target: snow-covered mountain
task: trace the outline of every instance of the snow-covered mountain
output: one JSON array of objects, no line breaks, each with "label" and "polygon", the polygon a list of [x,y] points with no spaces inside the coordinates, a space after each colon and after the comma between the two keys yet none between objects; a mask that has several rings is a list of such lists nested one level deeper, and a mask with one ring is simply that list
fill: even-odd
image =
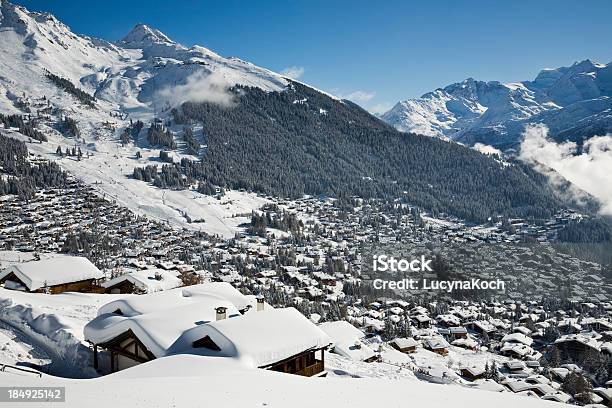
[{"label": "snow-covered mountain", "polygon": [[[30,114],[36,118],[37,127],[45,133],[50,142],[28,146],[31,152],[56,161],[54,152],[59,145],[62,149],[78,144],[88,159],[79,162],[63,159],[57,160],[63,168],[136,212],[173,223],[224,235],[233,234],[232,229],[247,219],[229,217],[234,213],[248,213],[263,202],[253,195],[232,191],[233,198],[216,203],[213,198],[184,191],[164,191],[129,178],[134,168],[156,160],[160,151],[130,144],[122,147],[119,143],[119,135],[132,121],[141,120],[148,124],[155,118],[165,118],[169,113],[169,108],[184,102],[184,98],[197,99],[223,98],[228,87],[238,84],[260,88],[266,91],[281,91],[289,82],[281,75],[236,58],[225,58],[201,46],[187,47],[174,42],[161,32],[139,23],[120,41],[114,43],[73,33],[70,28],[48,13],[33,12],[4,0],[0,2],[0,114]],[[66,79],[79,89],[95,97],[94,108],[82,103],[48,78],[49,73]],[[77,138],[67,138],[58,131],[59,120],[66,115],[77,120],[81,135]],[[201,219],[203,223],[187,223],[188,219]]]},{"label": "snow-covered mountain", "polygon": [[[403,135],[350,102],[341,101],[313,88],[237,58],[225,58],[202,46],[184,47],[156,29],[138,23],[122,40],[115,43],[76,34],[49,13],[31,12],[22,7],[0,0],[0,114],[30,115],[33,126],[44,133],[47,143],[27,143],[30,152],[54,161],[76,177],[135,212],[177,225],[233,237],[237,227],[249,221],[247,215],[266,200],[249,191],[275,196],[378,194],[399,193],[403,184],[411,186],[408,198],[413,204],[480,221],[492,214],[528,215],[522,209],[540,208],[544,213],[561,204],[547,186],[534,187],[533,176],[514,166],[500,167],[499,163],[458,145],[420,137]],[[508,86],[470,82],[438,92],[449,117],[460,116],[465,123],[493,114],[489,100],[504,100]],[[183,158],[200,162],[198,178],[180,186],[146,182],[134,177],[135,169],[159,165],[161,148],[178,164]],[[527,85],[515,85],[513,92],[526,94],[522,116],[538,114],[546,104],[527,91]],[[196,182],[205,181],[229,190],[222,201],[196,191]],[[190,125],[199,149],[188,150],[184,126]],[[496,198],[498,194],[510,196],[521,190],[526,205]],[[82,151],[83,161],[55,153],[78,148]],[[166,144],[148,136],[156,132],[152,125],[159,125]],[[417,164],[421,156],[430,156],[428,171]],[[389,160],[393,155],[414,156],[414,160]],[[29,141],[13,129],[0,131]],[[440,117],[440,127],[451,127],[450,121]]]},{"label": "snow-covered mountain", "polygon": [[0,105],[5,109],[19,111],[12,102],[24,93],[28,95],[52,95],[56,91],[45,77],[45,71],[64,77],[96,97],[105,110],[114,110],[134,115],[153,114],[162,109],[167,102],[168,95],[160,90],[188,83],[190,79],[212,75],[217,82],[229,86],[237,84],[259,87],[266,90],[280,90],[287,85],[287,80],[280,75],[236,58],[225,58],[203,47],[197,46],[188,48],[174,42],[162,33],[143,24],[138,25],[116,44],[72,33],[69,28],[50,14],[31,12],[22,7],[0,0],[0,51],[3,56],[0,66]]},{"label": "snow-covered mountain", "polygon": [[612,130],[612,63],[605,65],[586,60],[567,67],[542,70],[533,81],[503,84],[497,81],[485,82],[470,78],[426,94],[419,98],[401,101],[382,116],[383,120],[400,130],[434,136],[442,136],[471,145],[479,142],[504,148],[514,146],[518,141],[525,125],[529,123],[545,123],[549,128],[553,137],[560,139],[582,140],[596,134],[604,134]]}]

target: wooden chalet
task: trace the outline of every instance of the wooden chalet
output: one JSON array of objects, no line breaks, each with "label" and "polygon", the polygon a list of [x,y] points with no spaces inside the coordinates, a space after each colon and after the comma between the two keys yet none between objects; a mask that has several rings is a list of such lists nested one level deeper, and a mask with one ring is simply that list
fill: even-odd
[{"label": "wooden chalet", "polygon": [[396,338],[390,342],[390,345],[397,350],[403,353],[407,354],[416,352],[417,341],[411,338]]},{"label": "wooden chalet", "polygon": [[26,262],[12,265],[0,272],[0,282],[5,288],[10,289],[32,292],[56,294],[66,292],[88,292],[103,293],[103,289],[98,285],[98,281],[105,276],[88,259],[81,257],[60,256],[50,259]]},{"label": "wooden chalet", "polygon": [[[105,350],[104,357],[110,359],[110,371],[117,371],[158,358],[175,354],[191,354],[222,357],[242,357],[252,367],[305,376],[325,376],[324,359],[325,351],[330,344],[328,336],[294,308],[276,309],[265,309],[263,298],[247,298],[228,284],[220,282],[195,285],[114,301],[102,307],[97,317],[85,326],[85,339],[92,344],[94,352],[94,367],[100,369],[100,350]],[[249,307],[252,301],[257,307]]]}]

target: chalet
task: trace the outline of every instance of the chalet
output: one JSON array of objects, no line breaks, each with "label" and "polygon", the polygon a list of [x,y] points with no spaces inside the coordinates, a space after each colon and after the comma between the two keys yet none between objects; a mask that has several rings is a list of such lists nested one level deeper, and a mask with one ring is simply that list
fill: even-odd
[{"label": "chalet", "polygon": [[467,338],[467,330],[464,326],[460,326],[458,327],[449,327],[449,336],[454,339]]},{"label": "chalet", "polygon": [[450,346],[443,338],[439,337],[429,338],[424,340],[424,347],[428,350],[440,355],[445,356],[448,354],[448,350]]},{"label": "chalet", "polygon": [[555,340],[554,345],[559,351],[575,358],[582,356],[590,351],[599,352],[601,344],[594,337],[590,337],[583,334],[571,334],[562,336]]},{"label": "chalet", "polygon": [[463,377],[467,380],[469,381],[473,381],[479,379],[484,378],[486,371],[483,367],[477,367],[473,366],[471,367],[465,367],[460,369],[461,375]]},{"label": "chalet", "polygon": [[515,373],[522,372],[524,371],[526,367],[524,363],[525,362],[515,360],[505,361],[504,365],[511,373]]},{"label": "chalet", "polygon": [[84,329],[84,337],[94,348],[94,368],[100,368],[98,349],[106,350],[110,358],[110,371],[117,371],[158,358],[176,354],[195,354],[213,357],[236,358],[250,367],[308,376],[324,376],[324,353],[330,342],[328,336],[296,310],[292,308],[277,309],[265,308],[263,298],[258,299],[243,295],[227,283],[220,282],[203,284],[117,300],[101,307],[96,318],[89,322]]},{"label": "chalet", "polygon": [[332,344],[331,351],[334,353],[355,361],[360,361],[371,362],[376,361],[378,357],[374,350],[368,345],[363,342],[365,335],[362,331],[346,321],[333,321],[320,324],[319,328],[328,335]]},{"label": "chalet", "polygon": [[407,354],[416,352],[417,341],[412,338],[395,338],[389,343],[392,347],[401,352]]},{"label": "chalet", "polygon": [[482,334],[486,333],[487,335],[491,335],[496,332],[497,328],[489,322],[485,321],[472,321],[465,324],[464,327],[465,327],[473,332],[478,334]]},{"label": "chalet", "polygon": [[582,327],[587,329],[599,332],[604,332],[612,330],[612,323],[608,321],[603,319],[598,319],[588,318],[582,320],[581,325]]},{"label": "chalet", "polygon": [[43,292],[54,294],[65,292],[99,292],[100,288],[96,283],[105,276],[102,272],[85,257],[58,256],[50,259],[13,264],[4,269],[0,274],[0,282],[5,288],[10,289],[33,292]]},{"label": "chalet", "polygon": [[430,326],[431,318],[428,316],[424,314],[420,314],[413,317],[412,316],[412,320],[417,327],[421,329],[422,328],[429,328]]},{"label": "chalet", "polygon": [[173,273],[162,269],[151,269],[147,270],[142,270],[132,271],[123,275],[114,278],[101,284],[105,289],[106,293],[118,294],[123,293],[149,293],[176,288],[182,285],[182,280]]},{"label": "chalet", "polygon": [[477,350],[479,346],[478,342],[472,338],[468,338],[467,337],[463,338],[459,338],[451,342],[453,343],[450,343],[454,346],[460,347],[466,349],[473,350]]}]

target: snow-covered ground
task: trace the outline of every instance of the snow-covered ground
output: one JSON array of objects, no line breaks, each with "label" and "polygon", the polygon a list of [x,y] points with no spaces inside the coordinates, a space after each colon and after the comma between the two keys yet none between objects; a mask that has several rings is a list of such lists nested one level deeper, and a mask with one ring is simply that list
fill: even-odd
[{"label": "snow-covered ground", "polygon": [[[151,149],[146,140],[146,129],[154,118],[168,118],[169,108],[184,102],[181,98],[222,103],[227,96],[227,87],[237,84],[258,87],[267,91],[281,91],[290,83],[281,75],[236,58],[225,58],[203,47],[197,46],[188,48],[172,41],[161,32],[140,24],[117,44],[73,34],[68,27],[49,14],[31,12],[2,0],[0,9],[0,114],[25,114],[24,105],[36,117],[38,111],[53,108],[54,112],[38,126],[50,138],[47,143],[28,143],[30,151],[48,159],[57,160],[64,169],[137,213],[181,227],[185,227],[232,238],[240,224],[247,222],[251,211],[266,203],[264,199],[245,192],[229,191],[221,200],[192,191],[174,191],[158,189],[147,183],[130,178],[134,168],[152,164],[160,165],[158,149]],[[68,93],[60,89],[45,76],[47,72],[66,78],[75,86],[96,97],[95,108],[85,106]],[[119,142],[119,135],[132,120],[143,120],[145,127],[136,146],[132,143],[123,148]],[[78,119],[80,138],[66,138],[54,128],[63,114]],[[79,161],[69,157],[59,158],[54,153],[59,145],[63,151],[76,145],[81,148],[85,159]],[[177,158],[186,157],[181,138],[176,135],[179,149],[171,154]],[[19,137],[17,133],[3,130],[4,134]],[[136,158],[137,151],[143,156],[140,160]]]},{"label": "snow-covered ground", "polygon": [[[94,142],[82,147],[84,157],[80,162],[72,157],[58,158],[55,152],[59,145],[64,150],[73,145],[61,135],[50,136],[48,143],[27,143],[29,151],[44,158],[55,160],[75,177],[96,188],[100,194],[112,198],[119,204],[128,208],[137,214],[146,216],[159,221],[167,222],[176,227],[182,227],[202,231],[227,238],[232,238],[241,225],[250,221],[251,212],[269,201],[253,193],[229,190],[219,199],[193,191],[160,189],[148,183],[131,178],[134,167],[141,167],[151,164],[161,164],[157,159],[159,150],[143,150],[141,159],[135,159],[137,148],[133,146],[123,147],[115,141]],[[0,130],[4,134],[22,140],[27,140],[15,132]]]},{"label": "snow-covered ground", "polygon": [[[99,376],[91,368],[91,354],[83,338],[83,327],[95,316],[101,306],[114,300],[138,295],[117,295],[66,293],[55,295],[16,292],[0,288],[0,364],[39,368],[43,377],[9,368],[0,373],[0,386],[55,385],[67,387],[67,406],[79,406],[86,395],[95,396],[92,407],[103,406],[114,398],[129,406],[198,406],[204,385],[207,405],[224,406],[285,406],[289,403],[298,407],[316,404],[324,406],[401,406],[408,400],[420,406],[439,406],[452,402],[461,406],[491,404],[501,407],[512,407],[518,405],[549,407],[547,402],[505,393],[467,389],[460,386],[467,383],[455,373],[460,366],[483,366],[487,362],[504,362],[505,358],[483,351],[474,351],[451,347],[448,356],[444,357],[419,347],[416,353],[408,355],[401,353],[386,345],[380,349],[375,340],[372,346],[381,352],[381,361],[372,363],[353,361],[338,355],[326,353],[326,368],[329,376],[320,380],[250,369],[232,359],[189,356],[175,356],[165,357],[115,374],[88,380],[70,380]],[[435,376],[448,378],[454,385],[435,385],[419,380],[414,374],[419,368]],[[7,252],[0,258],[12,260],[16,254]],[[309,398],[293,398],[296,394]]]},{"label": "snow-covered ground", "polygon": [[92,380],[68,380],[44,376],[40,378],[10,373],[0,373],[0,385],[29,386],[66,386],[66,403],[49,403],[50,407],[82,407],[84,403],[90,408],[114,406],[147,407],[201,407],[205,406],[226,407],[348,407],[445,407],[449,406],[510,408],[555,407],[560,405],[538,399],[518,396],[511,394],[468,389],[454,385],[437,385],[414,381],[346,378],[307,378],[255,369],[245,369],[229,359],[180,355],[160,359],[101,378]]},{"label": "snow-covered ground", "polygon": [[38,365],[47,366],[46,370],[55,375],[70,377],[93,377],[97,375],[90,367],[91,358],[83,339],[83,328],[86,323],[95,317],[100,306],[117,298],[131,295],[106,295],[71,293],[52,295],[14,291],[0,288],[0,333],[4,333],[3,339],[8,351],[0,353],[0,364],[4,363],[13,365],[18,362],[31,362]]}]

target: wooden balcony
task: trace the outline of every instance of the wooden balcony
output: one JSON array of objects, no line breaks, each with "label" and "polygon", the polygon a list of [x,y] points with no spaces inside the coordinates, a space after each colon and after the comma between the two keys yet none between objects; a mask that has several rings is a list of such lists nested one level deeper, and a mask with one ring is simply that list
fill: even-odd
[{"label": "wooden balcony", "polygon": [[310,377],[314,376],[324,371],[324,365],[323,361],[318,360],[317,359],[315,363],[300,370],[294,373],[294,374],[299,375]]}]

